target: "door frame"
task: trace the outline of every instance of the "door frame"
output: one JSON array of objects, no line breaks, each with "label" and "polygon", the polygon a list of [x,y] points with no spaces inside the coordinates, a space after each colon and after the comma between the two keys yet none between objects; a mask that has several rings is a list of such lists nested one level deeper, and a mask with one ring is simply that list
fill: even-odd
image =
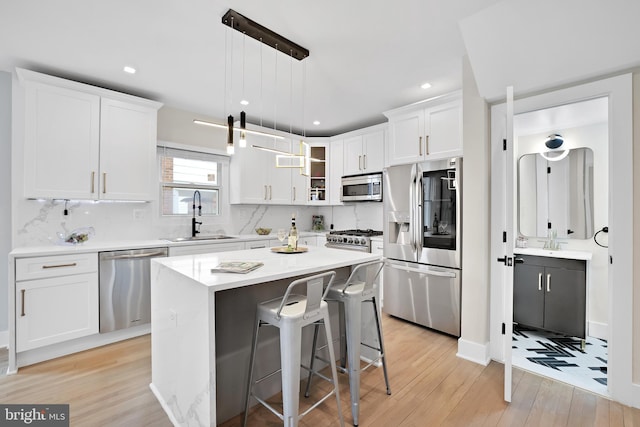
[{"label": "door frame", "polygon": [[[608,390],[611,398],[626,405],[633,405],[632,365],[633,277],[633,191],[633,183],[630,179],[633,175],[633,98],[632,75],[627,74],[517,100],[514,104],[514,114],[544,109],[604,96],[608,97],[609,177],[609,229],[608,236],[610,261],[608,272],[609,294],[608,311],[608,351]],[[491,220],[491,252],[492,256],[491,279],[490,353],[493,360],[510,364],[510,353],[503,350],[511,339],[510,335],[502,335],[502,324],[508,318],[504,290],[504,280],[494,266],[494,255],[503,251],[501,221]],[[506,119],[506,104],[497,104],[491,108],[491,141],[494,157],[498,146],[501,151]],[[500,206],[500,201],[494,200],[502,195],[494,194],[492,198],[492,218],[495,208]],[[503,174],[501,165],[492,163],[492,174]],[[513,211],[513,229],[506,231],[512,235],[515,231],[516,211],[514,207]]]}]

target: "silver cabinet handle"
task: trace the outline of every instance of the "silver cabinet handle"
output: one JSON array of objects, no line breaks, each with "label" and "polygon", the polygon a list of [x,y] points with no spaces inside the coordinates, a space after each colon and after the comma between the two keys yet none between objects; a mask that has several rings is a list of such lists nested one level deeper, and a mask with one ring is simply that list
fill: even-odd
[{"label": "silver cabinet handle", "polygon": [[264,185],[264,200],[267,200],[267,185]]},{"label": "silver cabinet handle", "polygon": [[269,185],[269,200],[272,200],[272,187],[273,186]]},{"label": "silver cabinet handle", "polygon": [[366,154],[364,154],[363,157],[363,170],[366,170],[367,169]]},{"label": "silver cabinet handle", "polygon": [[107,174],[105,171],[103,174],[103,194],[106,194],[107,190],[106,182],[107,182],[106,178]]},{"label": "silver cabinet handle", "polygon": [[429,135],[426,135],[425,138],[425,155],[429,155]]},{"label": "silver cabinet handle", "polygon": [[293,190],[293,201],[296,201],[296,188],[294,185]]},{"label": "silver cabinet handle", "polygon": [[547,292],[550,292],[550,279],[551,275],[550,273],[548,274],[547,275],[546,287]]},{"label": "silver cabinet handle", "polygon": [[22,289],[21,292],[21,300],[22,298],[21,305],[21,317],[23,317],[26,315],[25,312],[25,289]]},{"label": "silver cabinet handle", "polygon": [[77,266],[77,263],[73,262],[75,263],[62,264],[50,265],[43,265],[42,268],[43,269],[59,268],[64,267],[73,267]]},{"label": "silver cabinet handle", "polygon": [[542,289],[542,273],[539,273],[538,276],[538,290],[541,291]]},{"label": "silver cabinet handle", "polygon": [[422,136],[420,136],[419,139],[419,155],[422,156]]},{"label": "silver cabinet handle", "polygon": [[91,193],[92,195],[95,191],[95,171],[92,171],[91,174]]},{"label": "silver cabinet handle", "polygon": [[362,157],[361,155],[357,156],[359,157],[359,170],[362,170]]}]

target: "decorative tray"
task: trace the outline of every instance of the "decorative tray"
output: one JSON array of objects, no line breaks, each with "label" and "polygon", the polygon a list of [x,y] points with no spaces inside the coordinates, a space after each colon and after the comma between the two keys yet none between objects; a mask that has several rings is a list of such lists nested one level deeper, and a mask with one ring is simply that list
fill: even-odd
[{"label": "decorative tray", "polygon": [[304,253],[308,251],[308,249],[309,248],[300,246],[296,249],[293,249],[286,246],[281,246],[283,247],[272,247],[271,250],[273,252],[287,254],[289,254]]}]

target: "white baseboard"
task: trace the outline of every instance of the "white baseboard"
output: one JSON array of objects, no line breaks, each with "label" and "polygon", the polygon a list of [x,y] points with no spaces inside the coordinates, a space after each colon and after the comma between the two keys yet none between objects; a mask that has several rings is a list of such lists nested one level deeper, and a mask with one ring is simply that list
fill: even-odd
[{"label": "white baseboard", "polygon": [[588,336],[598,338],[603,340],[608,341],[608,324],[592,321],[588,321]]},{"label": "white baseboard", "polygon": [[8,348],[9,344],[9,331],[7,330],[3,331],[0,331],[0,348]]},{"label": "white baseboard", "polygon": [[632,383],[632,406],[636,408],[640,408],[640,384],[636,384]]},{"label": "white baseboard", "polygon": [[490,343],[480,344],[470,341],[464,340],[463,338],[459,338],[458,343],[458,352],[455,356],[486,366],[490,363]]}]

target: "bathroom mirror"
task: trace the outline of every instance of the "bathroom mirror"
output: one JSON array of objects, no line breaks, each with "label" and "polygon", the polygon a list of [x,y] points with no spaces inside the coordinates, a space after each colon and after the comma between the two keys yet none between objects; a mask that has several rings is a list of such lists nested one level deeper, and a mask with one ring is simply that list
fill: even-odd
[{"label": "bathroom mirror", "polygon": [[559,160],[547,160],[539,153],[525,154],[518,159],[518,222],[520,234],[524,236],[546,238],[548,229],[556,229],[558,238],[581,239],[590,239],[594,233],[593,206],[593,151],[589,148],[570,149],[569,154]]}]

